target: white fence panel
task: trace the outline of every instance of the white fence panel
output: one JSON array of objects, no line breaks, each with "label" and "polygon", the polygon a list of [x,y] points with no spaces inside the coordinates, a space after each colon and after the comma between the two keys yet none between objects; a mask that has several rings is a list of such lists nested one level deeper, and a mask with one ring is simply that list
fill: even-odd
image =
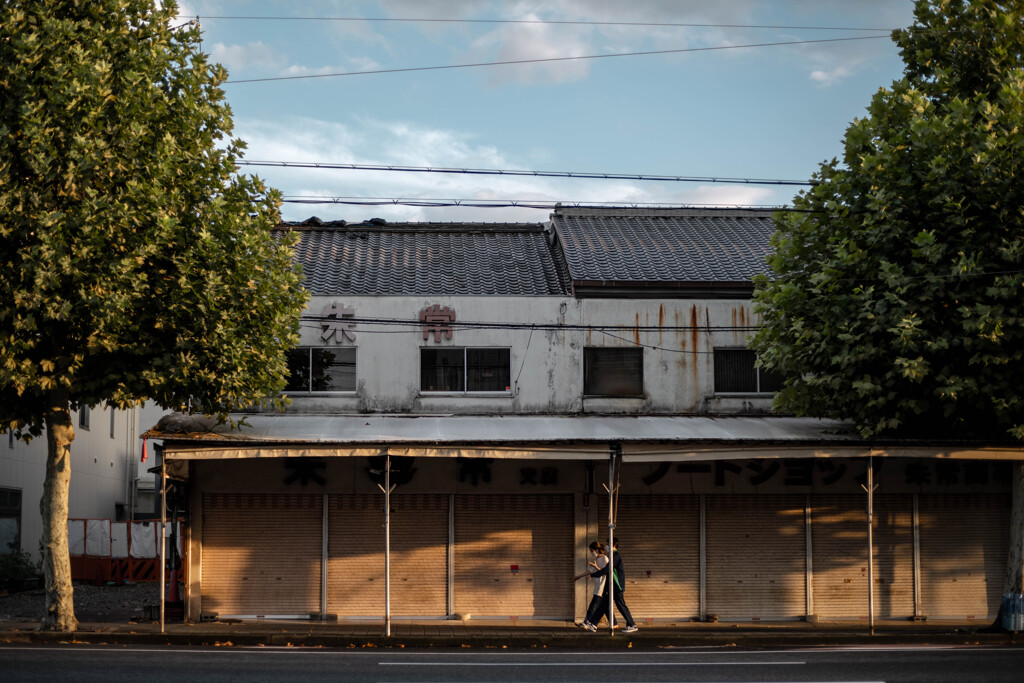
[{"label": "white fence panel", "polygon": [[97,557],[109,557],[111,552],[111,538],[110,521],[105,519],[91,519],[87,520],[86,539],[86,555]]},{"label": "white fence panel", "polygon": [[69,546],[69,554],[72,556],[80,556],[85,554],[85,526],[86,520],[78,519],[69,519],[67,523],[68,528]]},{"label": "white fence panel", "polygon": [[111,557],[116,558],[127,558],[129,544],[127,523],[123,522],[115,522],[111,524]]},{"label": "white fence panel", "polygon": [[159,524],[151,522],[150,523],[136,522],[131,525],[131,532],[130,555],[133,558],[153,558],[157,557],[156,530]]}]

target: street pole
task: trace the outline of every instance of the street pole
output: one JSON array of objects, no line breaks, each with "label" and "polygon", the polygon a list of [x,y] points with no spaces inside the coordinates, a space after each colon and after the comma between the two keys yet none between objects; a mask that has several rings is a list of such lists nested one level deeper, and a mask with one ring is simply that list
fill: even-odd
[{"label": "street pole", "polygon": [[614,637],[614,616],[615,612],[614,599],[615,592],[614,575],[614,535],[618,486],[618,460],[621,455],[621,445],[612,443],[610,450],[609,470],[608,543],[608,559],[606,583],[608,598],[608,610],[609,634]]},{"label": "street pole", "polygon": [[166,455],[162,453],[160,465],[161,487],[161,519],[160,542],[160,562],[159,575],[160,597],[160,633],[165,633],[165,588],[166,540],[167,517],[166,514],[167,509],[166,502],[167,481],[166,472]]},{"label": "street pole", "polygon": [[867,490],[868,558],[868,596],[869,630],[870,634],[874,635],[874,592],[873,588],[874,584],[873,577],[873,494],[875,487],[873,480],[873,457],[869,456],[868,460],[867,475],[867,486],[863,488]]},{"label": "street pole", "polygon": [[385,461],[385,473],[383,486],[378,485],[384,493],[385,512],[384,517],[385,545],[385,597],[384,636],[390,637],[391,631],[390,588],[390,495],[394,487],[390,486],[390,455],[387,453]]}]

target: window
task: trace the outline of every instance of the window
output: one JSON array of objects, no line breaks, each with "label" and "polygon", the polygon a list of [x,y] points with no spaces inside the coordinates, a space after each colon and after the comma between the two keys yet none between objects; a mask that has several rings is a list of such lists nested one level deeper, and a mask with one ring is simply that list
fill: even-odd
[{"label": "window", "polygon": [[714,350],[714,381],[716,393],[772,393],[781,389],[783,381],[779,374],[755,366],[756,355],[752,350]]},{"label": "window", "polygon": [[113,405],[108,405],[107,408],[110,412],[110,427],[109,434],[110,438],[115,438],[115,429],[116,425],[115,421],[116,411]]},{"label": "window", "polygon": [[643,397],[643,348],[606,348],[592,347],[584,349],[584,395],[596,396]]},{"label": "window", "polygon": [[90,408],[87,406],[82,406],[79,410],[79,426],[84,429],[88,430],[90,425]]},{"label": "window", "polygon": [[506,348],[421,348],[421,392],[510,392],[510,350]]},{"label": "window", "polygon": [[20,527],[22,494],[20,489],[0,488],[0,554],[7,554],[21,551]]},{"label": "window", "polygon": [[285,391],[289,393],[312,392],[351,392],[356,390],[356,349],[352,347],[299,347],[288,352],[287,356],[289,376],[286,382]]}]

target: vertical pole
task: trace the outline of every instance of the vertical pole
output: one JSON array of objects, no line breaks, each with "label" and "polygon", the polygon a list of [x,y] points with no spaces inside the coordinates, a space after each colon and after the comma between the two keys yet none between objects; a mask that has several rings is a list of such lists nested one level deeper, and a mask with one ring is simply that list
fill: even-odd
[{"label": "vertical pole", "polygon": [[321,581],[320,608],[321,620],[325,619],[327,614],[328,592],[329,537],[329,506],[330,498],[329,494],[323,494],[322,499],[322,537],[321,560]]},{"label": "vertical pole", "polygon": [[390,455],[386,455],[384,487],[385,495],[385,611],[385,636],[391,636],[390,592],[390,495],[391,491],[390,480]]},{"label": "vertical pole", "polygon": [[869,456],[868,460],[867,483],[867,495],[868,549],[868,594],[869,630],[872,635],[874,632],[874,592],[873,569],[873,493],[874,489],[873,474],[873,457]]},{"label": "vertical pole", "polygon": [[702,622],[707,621],[707,564],[706,541],[706,494],[699,494],[699,606],[699,617]]},{"label": "vertical pole", "polygon": [[614,579],[614,536],[618,481],[618,460],[621,454],[621,445],[612,443],[610,450],[609,468],[608,545],[608,573],[606,579],[606,587],[608,598],[608,610],[609,634],[614,637],[614,616],[615,612],[614,599],[615,590]]},{"label": "vertical pole", "polygon": [[806,602],[805,609],[805,614],[808,618],[814,614],[813,593],[813,556],[812,501],[811,495],[807,494],[805,498],[805,598]]},{"label": "vertical pole", "polygon": [[447,582],[447,614],[449,618],[453,618],[455,613],[454,604],[454,573],[455,529],[455,499],[454,494],[449,494],[448,499],[448,533],[447,566],[446,576]]},{"label": "vertical pole", "polygon": [[160,633],[165,633],[165,594],[166,532],[167,528],[166,501],[167,482],[166,471],[166,455],[162,453],[160,466],[161,470],[161,506],[160,549],[160,561],[159,574],[160,596]]},{"label": "vertical pole", "polygon": [[919,500],[918,493],[913,493],[912,498],[913,502],[912,515],[913,545],[913,577],[914,587],[913,591],[914,609],[914,617],[921,617],[921,598],[920,594],[921,582],[920,545],[919,504]]}]

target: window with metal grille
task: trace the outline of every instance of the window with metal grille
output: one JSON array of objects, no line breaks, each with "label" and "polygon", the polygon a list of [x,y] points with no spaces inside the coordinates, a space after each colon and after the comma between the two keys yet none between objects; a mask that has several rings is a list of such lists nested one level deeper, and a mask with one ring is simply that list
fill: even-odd
[{"label": "window with metal grille", "polygon": [[715,349],[714,354],[714,385],[716,393],[773,393],[781,389],[783,383],[781,375],[756,366],[756,355],[754,351],[743,349],[727,350]]},{"label": "window with metal grille", "polygon": [[285,391],[291,394],[325,392],[353,392],[356,388],[356,347],[299,347],[288,352],[287,357],[289,376],[286,382]]},{"label": "window with metal grille", "polygon": [[590,347],[584,349],[584,394],[591,396],[643,397],[643,348],[622,348]]},{"label": "window with metal grille", "polygon": [[421,392],[506,392],[511,390],[510,373],[510,348],[421,348]]},{"label": "window with metal grille", "polygon": [[18,553],[21,549],[20,529],[21,515],[22,493],[20,489],[0,488],[0,554]]}]

